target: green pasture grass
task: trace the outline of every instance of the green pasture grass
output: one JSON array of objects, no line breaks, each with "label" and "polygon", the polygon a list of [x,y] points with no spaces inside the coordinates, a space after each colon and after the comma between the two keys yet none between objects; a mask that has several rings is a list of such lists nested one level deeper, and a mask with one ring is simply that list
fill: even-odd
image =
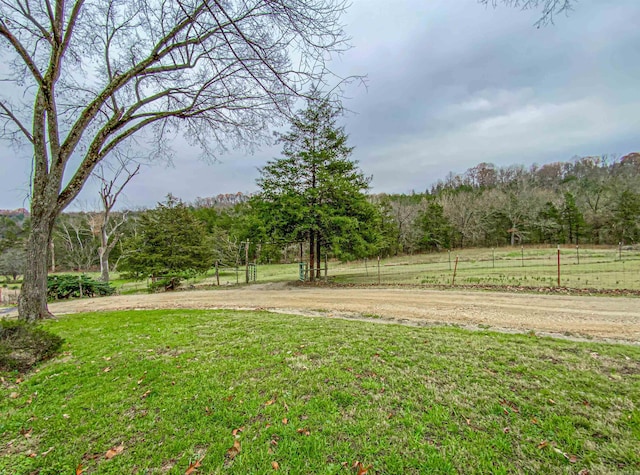
[{"label": "green pasture grass", "polygon": [[[640,472],[640,346],[580,342],[443,327],[408,327],[380,323],[282,315],[263,312],[165,310],[78,314],[43,323],[46,328],[66,338],[64,353],[16,383],[17,375],[4,375],[0,392],[0,474],[72,474],[80,465],[83,474],[184,474],[192,463],[200,460],[199,474],[271,474],[276,461],[282,474],[353,474],[355,461],[371,467],[367,474],[632,473]],[[241,452],[228,451],[237,440]]]},{"label": "green pasture grass", "polygon": [[[451,285],[455,259],[459,258],[456,279],[456,284],[475,285],[550,287],[557,286],[557,250],[555,246],[528,246],[524,248],[524,259],[522,247],[467,249],[385,258],[380,260],[380,284]],[[617,247],[600,247],[580,248],[577,253],[575,246],[563,246],[561,250],[561,286],[576,288],[617,289],[640,290],[640,251],[624,250],[621,255]],[[341,283],[378,283],[378,259],[374,258],[350,262],[328,261],[328,275],[333,281]],[[283,264],[258,264],[257,269],[257,283],[292,281],[298,280],[298,263]],[[147,292],[147,279],[137,281],[122,279],[118,273],[112,273],[111,283],[121,295]],[[236,276],[236,267],[220,267],[220,286],[245,284],[245,266],[239,266]],[[211,269],[206,274],[182,281],[183,288],[216,286],[215,270]],[[91,277],[98,278],[100,273],[88,273]]]},{"label": "green pasture grass", "polygon": [[[548,287],[557,286],[557,248],[524,247],[524,260],[521,248],[477,249],[470,249],[451,252],[451,264],[447,252],[388,258],[380,260],[380,283],[401,284],[451,285],[456,256],[459,260],[456,275],[456,284],[479,284],[483,285]],[[617,289],[640,290],[640,251],[623,251],[621,260],[617,248],[607,248],[579,249],[579,260],[575,247],[561,249],[561,286],[576,288]],[[345,263],[333,263],[329,269],[329,274],[335,281],[345,283],[378,283],[378,261],[374,260]]]}]

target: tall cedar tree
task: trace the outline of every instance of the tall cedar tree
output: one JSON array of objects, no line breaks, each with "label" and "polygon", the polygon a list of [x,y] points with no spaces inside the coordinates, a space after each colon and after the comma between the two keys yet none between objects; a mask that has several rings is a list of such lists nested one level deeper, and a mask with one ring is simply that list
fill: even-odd
[{"label": "tall cedar tree", "polygon": [[213,253],[210,243],[207,238],[205,227],[179,199],[169,195],[165,203],[159,203],[155,209],[144,212],[140,217],[136,236],[126,243],[127,254],[121,267],[123,270],[142,275],[149,275],[154,280],[160,278],[177,282],[180,278],[193,273],[204,272],[212,266],[213,260]]},{"label": "tall cedar tree", "polygon": [[341,109],[320,96],[318,92],[311,92],[305,109],[297,112],[291,123],[290,131],[283,134],[276,134],[278,143],[283,144],[282,157],[269,161],[261,171],[261,176],[257,181],[262,193],[254,200],[254,206],[264,218],[265,231],[268,235],[287,240],[308,240],[309,254],[310,281],[320,276],[321,250],[331,248],[337,257],[355,257],[372,253],[377,237],[374,223],[380,219],[377,209],[367,201],[364,191],[368,189],[370,178],[365,176],[354,161],[348,159],[354,149],[346,144],[348,137],[343,128],[337,125],[337,119],[342,113]]}]

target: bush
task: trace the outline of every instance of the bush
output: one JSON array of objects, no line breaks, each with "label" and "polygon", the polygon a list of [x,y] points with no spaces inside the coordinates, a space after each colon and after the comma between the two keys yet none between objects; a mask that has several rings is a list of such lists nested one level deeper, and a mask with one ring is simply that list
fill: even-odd
[{"label": "bush", "polygon": [[177,289],[181,285],[183,281],[194,277],[198,274],[192,270],[188,270],[179,273],[169,274],[158,276],[149,283],[148,290],[151,293],[157,292],[162,290],[167,291],[172,291]]},{"label": "bush", "polygon": [[51,358],[58,353],[64,342],[62,338],[38,327],[34,324],[13,320],[0,320],[0,371],[16,371],[25,372],[41,361]]},{"label": "bush", "polygon": [[86,297],[103,296],[112,295],[116,289],[107,283],[98,281],[85,275],[79,275],[65,274],[59,275],[48,276],[47,284],[48,298],[51,300]]}]

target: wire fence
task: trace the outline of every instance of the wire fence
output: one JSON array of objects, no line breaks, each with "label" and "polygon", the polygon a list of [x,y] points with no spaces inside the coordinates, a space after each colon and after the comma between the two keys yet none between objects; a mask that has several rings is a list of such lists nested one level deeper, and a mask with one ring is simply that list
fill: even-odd
[{"label": "wire fence", "polygon": [[337,282],[349,283],[451,285],[471,285],[543,287],[565,287],[581,289],[613,289],[640,290],[640,248],[619,246],[614,248],[573,246],[557,248],[531,248],[527,247],[466,250],[382,259],[368,259],[343,264],[337,263],[329,267],[329,275]]},{"label": "wire fence", "polygon": [[[365,259],[351,262],[323,261],[319,280],[328,280],[339,283],[394,285],[399,284],[434,286],[491,286],[499,288],[518,287],[540,288],[561,287],[581,289],[640,291],[640,246],[594,247],[564,246],[559,248],[553,247],[515,247],[488,249],[467,249],[455,251],[377,259]],[[230,286],[252,282],[295,281],[308,274],[300,269],[300,263],[260,265],[245,262],[229,263],[219,262],[217,269],[211,269],[206,276],[199,276],[184,281],[184,287],[190,288],[202,286]],[[0,289],[0,306],[16,305],[20,289],[5,286]],[[118,294],[145,292],[149,281],[125,282],[118,286]]]}]

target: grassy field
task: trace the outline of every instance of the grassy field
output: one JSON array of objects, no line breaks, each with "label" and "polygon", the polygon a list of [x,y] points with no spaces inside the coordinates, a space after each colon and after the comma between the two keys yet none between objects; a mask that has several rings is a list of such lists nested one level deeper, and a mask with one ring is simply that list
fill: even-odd
[{"label": "grassy field", "polygon": [[[473,249],[382,259],[378,270],[377,259],[343,264],[337,263],[331,266],[329,273],[336,281],[346,283],[370,283],[444,285],[452,285],[456,257],[458,262],[455,284],[474,285],[550,287],[557,286],[557,248],[515,247],[493,249]],[[618,248],[607,248],[579,249],[566,247],[561,249],[561,286],[576,288],[619,289],[640,289],[640,250],[624,250],[620,253]]]},{"label": "grassy field", "polygon": [[[493,249],[465,249],[455,251],[386,258],[380,260],[372,259],[343,263],[329,260],[328,276],[331,281],[341,283],[367,284],[452,285],[456,257],[458,261],[455,283],[459,285],[479,285],[503,288],[511,286],[542,287],[557,287],[557,249],[553,247],[509,247]],[[640,290],[640,250],[626,249],[620,250],[616,247],[584,248],[566,247],[561,249],[561,287],[609,290],[614,289]],[[257,265],[257,282],[297,281],[299,274],[298,263],[283,264]],[[111,282],[120,294],[146,293],[148,282],[122,279],[118,273],[114,271]],[[245,267],[221,267],[219,279],[221,287],[245,283]],[[217,286],[215,272],[212,268],[206,274],[183,282],[183,287]],[[5,294],[13,296],[21,283],[7,282]],[[98,279],[99,273],[90,271],[86,274]]]},{"label": "grassy field", "polygon": [[0,397],[0,474],[185,474],[199,462],[198,474],[269,474],[275,472],[298,474],[352,474],[371,465],[368,474],[464,473],[628,474],[640,472],[640,347],[572,342],[525,335],[512,335],[447,328],[421,328],[254,312],[208,311],[131,311],[75,315],[44,323],[48,329],[66,338],[65,353],[28,376],[4,375]]}]

